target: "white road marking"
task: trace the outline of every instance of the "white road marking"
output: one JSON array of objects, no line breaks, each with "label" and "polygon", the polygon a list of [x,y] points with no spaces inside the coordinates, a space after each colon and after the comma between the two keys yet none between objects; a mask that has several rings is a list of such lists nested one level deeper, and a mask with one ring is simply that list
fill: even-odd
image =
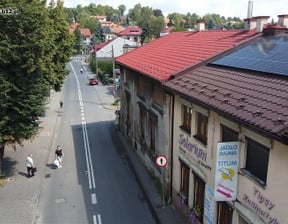
[{"label": "white road marking", "polygon": [[102,224],[102,222],[100,214],[97,215],[98,220],[98,224]]},{"label": "white road marking", "polygon": [[97,204],[97,198],[95,193],[93,193],[92,192],[91,197],[92,204]]}]

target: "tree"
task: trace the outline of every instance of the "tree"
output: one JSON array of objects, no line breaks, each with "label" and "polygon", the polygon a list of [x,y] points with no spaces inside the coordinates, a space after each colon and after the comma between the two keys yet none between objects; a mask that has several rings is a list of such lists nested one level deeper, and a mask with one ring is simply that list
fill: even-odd
[{"label": "tree", "polygon": [[93,40],[93,42],[98,44],[99,43],[105,42],[105,37],[103,29],[101,26],[101,24],[99,23],[95,31],[94,36],[92,42]]},{"label": "tree", "polygon": [[123,4],[122,4],[118,6],[118,9],[120,13],[120,16],[123,16],[125,11],[126,11],[126,6]]},{"label": "tree", "polygon": [[181,31],[185,30],[184,24],[185,25],[183,21],[184,15],[183,15],[179,13],[171,13],[173,14],[169,14],[168,17],[172,23],[172,24],[175,28],[175,31]]},{"label": "tree", "polygon": [[78,54],[79,52],[80,54],[80,50],[81,52],[83,42],[81,33],[79,29],[79,27],[76,27],[75,31],[74,32],[74,48]]},{"label": "tree", "polygon": [[64,11],[63,4],[62,0],[57,0],[56,6],[52,0],[49,6],[48,11],[51,23],[50,25],[51,29],[51,41],[53,38],[53,42],[55,47],[54,55],[50,58],[52,58],[50,66],[52,68],[50,72],[51,79],[50,80],[50,84],[56,91],[60,90],[65,78],[68,74],[68,72],[65,68],[67,62],[70,61],[70,56],[72,53],[73,40],[74,41],[73,37],[67,30],[68,24],[65,19],[67,16]]},{"label": "tree", "polygon": [[154,9],[153,12],[154,16],[158,17],[162,16],[160,17],[164,17],[162,11],[159,9]]},{"label": "tree", "polygon": [[163,17],[156,17],[154,16],[150,18],[149,23],[149,28],[150,36],[157,38],[161,37],[160,36],[160,32],[165,28],[165,23]]},{"label": "tree", "polygon": [[37,117],[44,114],[45,110],[45,101],[50,92],[51,87],[58,89],[63,81],[64,77],[67,73],[64,68],[66,63],[70,57],[72,43],[69,38],[68,28],[61,3],[58,0],[57,7],[45,7],[45,1],[37,0],[30,0],[28,5],[26,0],[2,0],[0,4],[0,8],[8,7],[19,9],[19,14],[10,16],[4,15],[0,16],[0,101],[0,172],[2,167],[2,161],[4,154],[5,145],[12,143],[17,143],[22,144],[24,139],[28,139],[37,134],[40,128]]}]

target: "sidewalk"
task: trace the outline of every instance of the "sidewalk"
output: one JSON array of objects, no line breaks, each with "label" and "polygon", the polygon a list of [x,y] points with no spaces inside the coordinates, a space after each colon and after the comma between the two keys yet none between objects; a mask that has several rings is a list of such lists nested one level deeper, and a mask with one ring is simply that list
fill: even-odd
[{"label": "sidewalk", "polygon": [[123,147],[126,154],[126,158],[129,165],[132,169],[137,181],[142,189],[144,193],[145,198],[148,203],[150,210],[157,224],[185,224],[184,220],[176,210],[171,205],[167,205],[163,207],[162,196],[158,191],[156,187],[155,182],[152,178],[135,152],[135,151],[124,136],[123,136],[121,132],[117,131],[117,133],[121,142],[120,146]]},{"label": "sidewalk", "polygon": [[[37,137],[30,141],[25,141],[23,147],[17,145],[16,150],[12,147],[6,147],[3,160],[3,170],[8,177],[8,181],[4,187],[0,188],[0,199],[1,203],[0,210],[0,222],[10,224],[30,224],[34,223],[38,201],[42,184],[45,177],[46,167],[44,164],[47,164],[50,151],[53,146],[53,141],[55,137],[55,131],[57,127],[59,119],[59,104],[62,92],[51,92],[50,102],[47,105],[46,115],[40,119],[43,128]],[[33,160],[36,165],[38,170],[35,176],[31,178],[27,178],[26,163],[25,165],[26,156],[31,153],[33,156]]]}]

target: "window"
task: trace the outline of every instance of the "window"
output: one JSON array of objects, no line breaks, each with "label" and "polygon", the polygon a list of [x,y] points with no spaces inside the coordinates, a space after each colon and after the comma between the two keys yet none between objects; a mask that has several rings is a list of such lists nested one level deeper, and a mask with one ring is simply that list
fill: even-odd
[{"label": "window", "polygon": [[233,210],[226,202],[218,202],[217,219],[217,224],[232,224],[232,220]]},{"label": "window", "polygon": [[153,102],[160,106],[164,105],[163,104],[163,92],[162,88],[159,87],[161,86],[158,86],[154,85],[153,88]]},{"label": "window", "polygon": [[222,125],[221,127],[222,129],[222,142],[231,142],[240,140],[238,138],[238,133],[235,131],[227,127]]},{"label": "window", "polygon": [[151,115],[150,122],[150,131],[151,139],[150,148],[152,155],[155,155],[156,151],[156,144],[157,128],[157,116],[155,115]]},{"label": "window", "polygon": [[197,218],[200,223],[203,223],[203,219],[204,205],[205,185],[205,184],[195,173],[194,176],[194,201],[193,206],[194,210],[196,210],[198,214],[197,213]]},{"label": "window", "polygon": [[192,113],[192,109],[185,105],[182,105],[182,125],[179,127],[189,133],[191,133],[191,123]]},{"label": "window", "polygon": [[141,105],[139,106],[140,112],[140,131],[141,137],[144,141],[145,132],[146,128],[146,109],[142,106]]},{"label": "window", "polygon": [[181,180],[180,191],[184,196],[187,199],[183,202],[187,205],[188,203],[188,199],[187,201],[189,194],[189,176],[190,170],[188,166],[183,162],[181,162]]},{"label": "window", "polygon": [[269,152],[269,148],[251,139],[247,138],[246,139],[247,145],[246,166],[244,170],[242,171],[247,174],[253,178],[259,183],[262,185],[266,185],[267,175],[268,170]]},{"label": "window", "polygon": [[193,137],[195,137],[202,142],[202,143],[207,144],[207,133],[208,127],[207,129],[208,125],[208,117],[204,115],[199,112],[197,112],[197,132],[196,136]]},{"label": "window", "polygon": [[137,83],[137,92],[138,96],[143,97],[145,96],[146,88],[146,79],[140,76],[138,76]]}]

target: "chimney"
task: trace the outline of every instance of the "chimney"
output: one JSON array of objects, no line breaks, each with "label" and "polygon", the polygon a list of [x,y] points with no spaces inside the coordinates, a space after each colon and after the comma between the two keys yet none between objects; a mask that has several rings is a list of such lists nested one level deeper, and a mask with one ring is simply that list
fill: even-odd
[{"label": "chimney", "polygon": [[248,20],[250,18],[252,18],[253,10],[253,2],[254,1],[250,0],[248,2],[248,9],[247,16]]},{"label": "chimney", "polygon": [[288,15],[278,15],[278,24],[287,28],[288,28]]},{"label": "chimney", "polygon": [[253,18],[250,18],[244,19],[245,24],[244,29],[247,30],[251,30],[256,28],[256,19],[252,17]]},{"label": "chimney", "polygon": [[197,30],[200,31],[201,31],[205,30],[205,21],[203,20],[198,20],[197,23]]},{"label": "chimney", "polygon": [[264,25],[268,24],[268,19],[271,17],[267,16],[260,16],[256,17],[253,18],[256,18],[256,32],[259,33],[263,31]]}]

